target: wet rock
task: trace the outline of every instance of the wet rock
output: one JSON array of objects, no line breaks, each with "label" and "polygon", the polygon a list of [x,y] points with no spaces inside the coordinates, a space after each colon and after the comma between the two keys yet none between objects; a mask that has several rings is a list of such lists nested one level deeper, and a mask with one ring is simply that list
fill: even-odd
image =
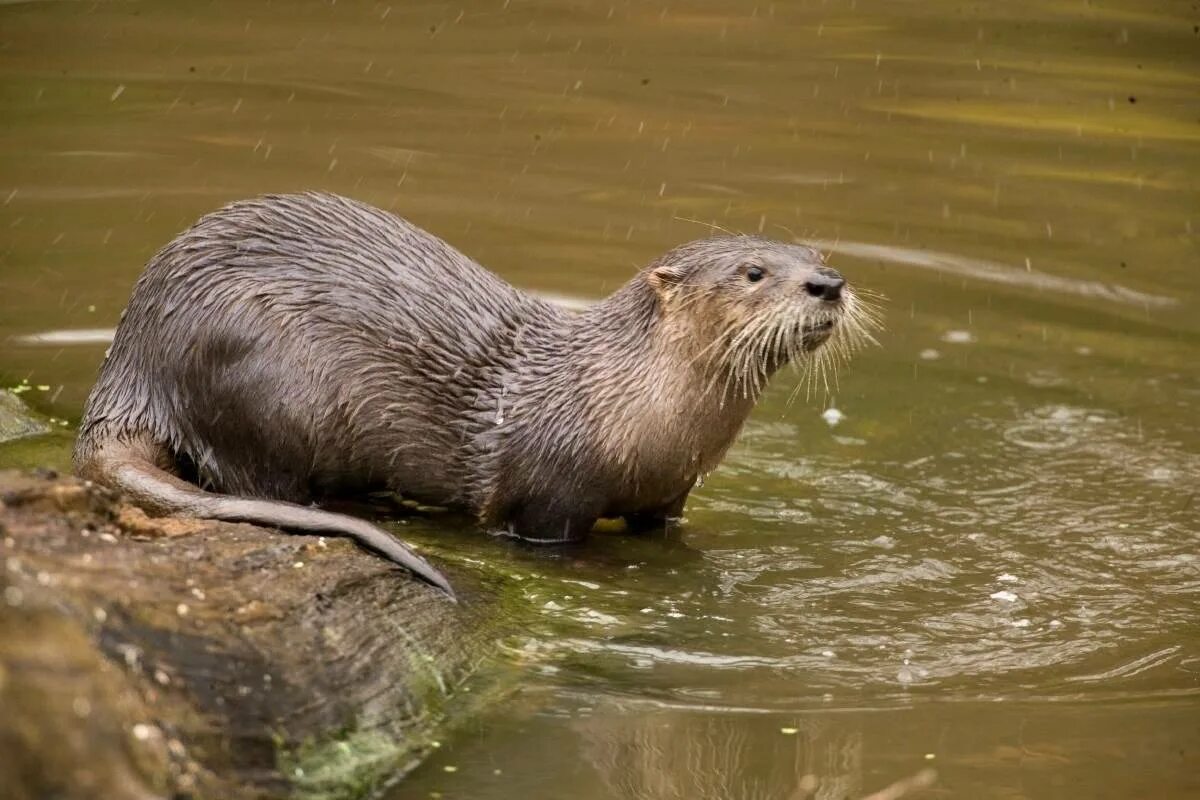
[{"label": "wet rock", "polygon": [[39,418],[27,408],[18,396],[9,391],[0,389],[0,443],[47,432],[50,428],[48,424]]},{"label": "wet rock", "polygon": [[435,590],[344,541],[293,536],[251,525],[154,519],[128,507],[101,488],[55,474],[0,472],[0,753],[0,784],[13,798],[301,797],[358,797],[420,762],[445,719],[446,700],[486,652],[485,617],[478,611],[491,605],[462,580],[455,582],[463,602],[456,606]]}]

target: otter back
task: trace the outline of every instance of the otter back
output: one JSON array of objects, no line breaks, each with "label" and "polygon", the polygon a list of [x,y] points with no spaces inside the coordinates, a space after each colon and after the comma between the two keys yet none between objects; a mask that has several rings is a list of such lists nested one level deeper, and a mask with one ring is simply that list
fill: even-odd
[{"label": "otter back", "polygon": [[427,502],[471,506],[477,485],[468,470],[475,428],[493,423],[485,418],[492,386],[513,366],[515,335],[527,324],[555,325],[561,311],[519,292],[437,238],[389,214],[343,198],[317,193],[240,202],[204,218],[153,257],[139,280],[87,405],[78,448],[85,459],[91,442],[148,432],[191,470],[202,485],[223,493],[301,502],[378,488],[395,488]]}]

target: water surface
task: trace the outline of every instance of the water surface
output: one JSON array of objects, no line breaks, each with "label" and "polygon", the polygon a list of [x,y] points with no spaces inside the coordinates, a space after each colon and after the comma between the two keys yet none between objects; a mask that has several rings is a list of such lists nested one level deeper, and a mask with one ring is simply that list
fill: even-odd
[{"label": "water surface", "polygon": [[[778,378],[727,461],[693,496],[682,531],[638,538],[607,531],[572,553],[534,552],[425,520],[397,524],[429,549],[488,574],[519,596],[500,664],[480,670],[479,687],[512,686],[494,714],[460,728],[390,797],[855,798],[932,766],[940,777],[930,796],[985,798],[1200,796],[1200,260],[1195,229],[1200,201],[1200,18],[1188,3],[1121,2],[660,4],[500,1],[484,3],[12,3],[0,7],[0,374],[43,411],[68,421],[64,433],[0,450],[0,463],[66,463],[72,426],[132,283],[148,256],[199,215],[231,200],[268,191],[326,188],[402,213],[524,288],[582,298],[603,296],[668,247],[720,228],[820,242],[850,279],[889,297],[882,346],[860,355],[829,392],[794,396],[795,379]],[[72,345],[46,332],[101,330]]]}]

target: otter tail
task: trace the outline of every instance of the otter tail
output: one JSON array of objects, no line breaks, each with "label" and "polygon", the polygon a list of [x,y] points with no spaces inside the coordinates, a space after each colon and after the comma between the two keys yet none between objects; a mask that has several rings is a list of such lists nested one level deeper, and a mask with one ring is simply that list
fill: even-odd
[{"label": "otter tail", "polygon": [[456,599],[450,583],[438,570],[400,541],[374,525],[353,517],[279,501],[254,499],[211,493],[185,481],[157,466],[163,449],[145,442],[118,443],[110,441],[80,445],[76,453],[76,470],[79,475],[120,491],[136,504],[166,514],[266,525],[291,531],[347,537],[404,567],[416,576],[445,592],[452,599]]}]

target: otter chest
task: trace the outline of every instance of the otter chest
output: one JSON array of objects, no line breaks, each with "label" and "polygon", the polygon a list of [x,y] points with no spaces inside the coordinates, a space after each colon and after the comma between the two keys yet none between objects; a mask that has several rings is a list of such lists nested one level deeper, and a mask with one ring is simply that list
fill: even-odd
[{"label": "otter chest", "polygon": [[616,511],[629,511],[664,503],[686,491],[702,476],[715,469],[736,436],[740,424],[733,425],[682,409],[675,409],[665,414],[646,415],[629,432],[622,449],[615,453],[614,496],[612,500]]}]

